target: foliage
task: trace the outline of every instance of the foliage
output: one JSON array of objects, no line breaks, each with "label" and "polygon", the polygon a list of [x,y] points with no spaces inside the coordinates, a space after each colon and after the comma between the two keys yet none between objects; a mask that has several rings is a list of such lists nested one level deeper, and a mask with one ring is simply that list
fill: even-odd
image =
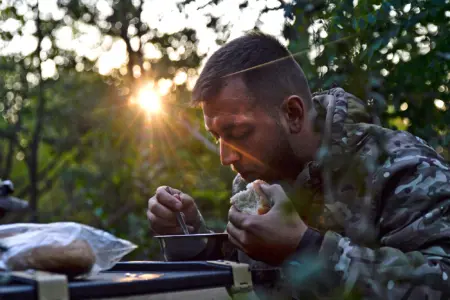
[{"label": "foliage", "polygon": [[448,127],[450,120],[450,93],[449,89],[450,73],[448,36],[449,32],[449,13],[444,0],[426,1],[350,1],[299,1],[285,7],[285,14],[288,20],[284,30],[284,36],[290,41],[289,48],[295,55],[308,77],[312,90],[327,89],[335,84],[371,103],[380,115],[385,126],[409,131],[425,139],[443,155],[449,158],[450,134]]}]

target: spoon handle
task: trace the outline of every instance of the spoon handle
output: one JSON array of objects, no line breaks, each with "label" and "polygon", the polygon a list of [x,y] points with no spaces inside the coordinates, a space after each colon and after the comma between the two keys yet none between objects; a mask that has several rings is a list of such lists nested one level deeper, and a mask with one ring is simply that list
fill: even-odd
[{"label": "spoon handle", "polygon": [[184,234],[187,235],[189,235],[189,231],[186,225],[183,217],[181,212],[177,212],[176,215],[178,223],[182,229]]},{"label": "spoon handle", "polygon": [[[184,216],[182,212],[178,212],[177,211],[176,216],[178,223],[182,229],[184,234],[187,235],[189,235],[189,231],[185,223]],[[174,197],[181,201],[180,196],[179,194],[175,194]]]}]

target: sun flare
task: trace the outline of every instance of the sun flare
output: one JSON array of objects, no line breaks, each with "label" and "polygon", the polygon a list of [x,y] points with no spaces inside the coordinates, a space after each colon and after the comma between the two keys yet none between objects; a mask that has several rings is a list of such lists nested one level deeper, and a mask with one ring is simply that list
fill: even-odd
[{"label": "sun flare", "polygon": [[152,114],[156,114],[161,112],[162,108],[161,98],[159,94],[151,88],[150,87],[146,87],[141,90],[138,95],[137,99],[137,103],[147,112]]}]

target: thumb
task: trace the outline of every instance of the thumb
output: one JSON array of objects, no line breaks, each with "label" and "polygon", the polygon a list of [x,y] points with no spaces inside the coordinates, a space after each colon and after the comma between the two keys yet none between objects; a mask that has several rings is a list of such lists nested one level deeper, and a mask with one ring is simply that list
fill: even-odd
[{"label": "thumb", "polygon": [[279,184],[274,184],[270,185],[266,183],[261,183],[260,187],[262,191],[272,203],[274,207],[290,201],[287,195]]},{"label": "thumb", "polygon": [[184,207],[190,206],[195,204],[195,202],[193,198],[189,195],[182,192],[180,192],[179,197],[179,198],[182,203]]},{"label": "thumb", "polygon": [[272,203],[272,209],[267,214],[273,213],[282,215],[285,222],[295,221],[297,217],[298,219],[298,214],[295,209],[293,204],[288,196],[280,185],[276,184],[271,185],[265,184],[260,185],[262,191],[267,195],[269,199]]}]

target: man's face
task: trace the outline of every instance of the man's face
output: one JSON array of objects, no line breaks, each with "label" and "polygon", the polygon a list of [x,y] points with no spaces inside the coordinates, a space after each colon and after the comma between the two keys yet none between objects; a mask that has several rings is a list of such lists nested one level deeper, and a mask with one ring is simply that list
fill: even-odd
[{"label": "man's face", "polygon": [[272,115],[270,116],[261,104],[267,99],[255,99],[248,92],[244,83],[240,78],[234,78],[229,80],[216,97],[202,104],[206,129],[217,139],[220,146],[220,157],[222,165],[228,165],[237,172],[247,181],[252,181],[258,179],[269,181],[284,179],[284,175],[292,168],[292,162],[296,159],[288,141],[288,134]]}]

